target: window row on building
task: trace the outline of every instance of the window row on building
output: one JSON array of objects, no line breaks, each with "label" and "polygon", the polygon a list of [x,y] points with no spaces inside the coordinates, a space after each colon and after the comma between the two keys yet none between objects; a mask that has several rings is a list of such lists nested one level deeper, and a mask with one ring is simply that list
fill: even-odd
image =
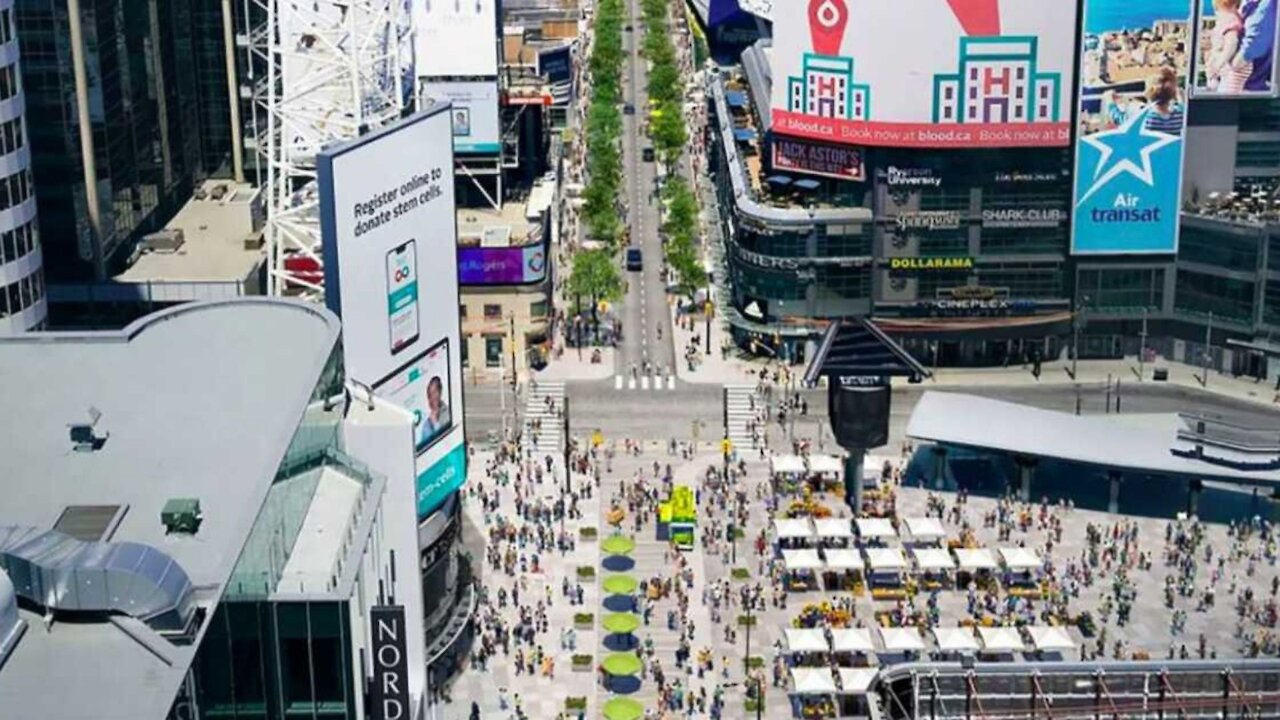
[{"label": "window row on building", "polygon": [[34,219],[13,229],[0,233],[0,266],[12,262],[24,257],[38,247],[39,237],[36,220]]},{"label": "window row on building", "polygon": [[0,289],[0,318],[20,313],[38,302],[44,297],[45,291],[42,273],[35,272],[12,283]]}]

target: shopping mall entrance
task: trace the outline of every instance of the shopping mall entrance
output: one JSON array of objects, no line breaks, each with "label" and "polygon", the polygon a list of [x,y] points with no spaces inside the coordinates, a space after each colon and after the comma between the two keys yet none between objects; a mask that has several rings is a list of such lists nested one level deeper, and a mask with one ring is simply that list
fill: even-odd
[{"label": "shopping mall entrance", "polygon": [[929,367],[992,367],[1015,366],[1034,363],[1037,359],[1047,361],[1055,359],[1068,348],[1068,343],[1065,338],[1054,335],[1036,338],[978,339],[933,339],[919,335],[893,337],[918,360]]}]

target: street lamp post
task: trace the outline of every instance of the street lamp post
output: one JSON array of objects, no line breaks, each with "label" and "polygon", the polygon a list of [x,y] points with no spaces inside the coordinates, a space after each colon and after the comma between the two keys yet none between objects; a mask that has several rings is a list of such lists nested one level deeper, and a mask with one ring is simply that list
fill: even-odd
[{"label": "street lamp post", "polygon": [[1206,327],[1204,350],[1203,372],[1202,387],[1207,387],[1211,357],[1211,336],[1213,324],[1213,312],[1208,313],[1208,323]]},{"label": "street lamp post", "polygon": [[1077,378],[1078,361],[1079,353],[1079,337],[1080,331],[1086,320],[1087,306],[1089,299],[1089,295],[1083,295],[1077,303],[1076,310],[1073,317],[1072,367],[1071,374],[1073,381]]},{"label": "street lamp post", "polygon": [[565,492],[566,498],[572,493],[571,474],[571,466],[570,468],[571,454],[570,415],[570,398],[566,395],[563,399],[563,457],[565,476]]}]

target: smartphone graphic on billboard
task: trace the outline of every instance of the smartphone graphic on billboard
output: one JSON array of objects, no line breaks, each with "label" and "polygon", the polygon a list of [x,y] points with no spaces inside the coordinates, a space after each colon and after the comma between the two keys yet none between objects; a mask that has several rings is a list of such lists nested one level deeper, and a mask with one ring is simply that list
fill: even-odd
[{"label": "smartphone graphic on billboard", "polygon": [[394,355],[413,345],[419,339],[418,290],[416,259],[416,240],[412,239],[389,251],[386,257],[390,352]]}]

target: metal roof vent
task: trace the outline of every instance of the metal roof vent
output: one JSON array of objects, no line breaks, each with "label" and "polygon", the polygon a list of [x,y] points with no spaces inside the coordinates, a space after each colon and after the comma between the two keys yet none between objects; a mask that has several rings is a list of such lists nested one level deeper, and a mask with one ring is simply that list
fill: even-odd
[{"label": "metal roof vent", "polygon": [[6,570],[17,594],[34,604],[52,611],[91,613],[119,613],[142,620],[159,632],[184,632],[194,618],[193,585],[183,568],[165,553],[147,545],[129,542],[83,542],[56,531],[28,527],[0,526],[0,569]]},{"label": "metal roof vent", "polygon": [[77,452],[94,452],[101,449],[109,437],[109,433],[104,433],[99,436],[95,430],[96,426],[102,415],[101,411],[91,406],[88,410],[88,423],[74,423],[69,425],[69,438],[73,446],[73,450]]},{"label": "metal roof vent", "polygon": [[18,615],[17,596],[13,585],[4,570],[0,568],[0,666],[2,666],[24,632],[26,628],[26,622]]}]

